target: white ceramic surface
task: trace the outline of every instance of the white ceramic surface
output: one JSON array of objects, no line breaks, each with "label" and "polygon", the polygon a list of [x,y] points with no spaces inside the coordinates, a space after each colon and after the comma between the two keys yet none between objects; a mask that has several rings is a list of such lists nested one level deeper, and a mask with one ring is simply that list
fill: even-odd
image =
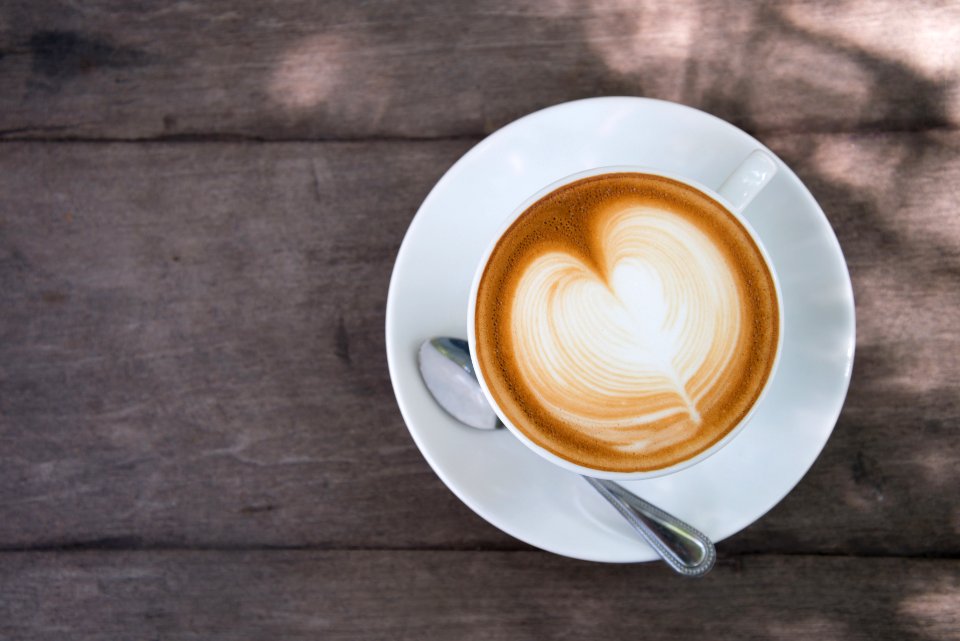
[{"label": "white ceramic surface", "polygon": [[[718,186],[754,147],[766,148],[746,133],[710,115],[676,104],[642,98],[612,97],[566,103],[531,114],[492,134],[463,156],[434,187],[411,224],[396,260],[387,302],[386,341],[390,373],[398,403],[412,437],[436,473],[461,500],[490,523],[533,546],[572,557],[610,563],[654,560],[655,554],[584,480],[531,452],[508,431],[486,432],[461,426],[434,403],[418,375],[415,350],[427,338],[440,335],[467,337],[468,294],[476,266],[489,242],[516,206],[542,187],[569,174],[601,166],[639,165],[678,175],[709,186]],[[778,174],[744,212],[769,253],[780,280],[783,301],[784,341],[778,370],[747,429],[717,454],[683,471],[654,479],[625,482],[623,486],[689,522],[718,542],[748,526],[774,506],[796,485],[818,456],[833,429],[847,391],[853,363],[855,325],[852,287],[840,247],[820,207],[792,171],[780,160]]]}]

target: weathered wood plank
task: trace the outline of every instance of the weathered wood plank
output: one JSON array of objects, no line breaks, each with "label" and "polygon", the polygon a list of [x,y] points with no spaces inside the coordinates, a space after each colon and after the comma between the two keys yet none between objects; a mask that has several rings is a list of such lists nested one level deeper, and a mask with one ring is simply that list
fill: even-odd
[{"label": "weathered wood plank", "polygon": [[[428,188],[468,145],[442,144],[222,145],[5,145],[0,161],[0,411],[0,543],[10,545],[93,539],[107,545],[269,544],[410,545],[510,540],[486,528],[435,479],[407,435],[394,400],[385,364],[383,312],[391,266],[404,231]],[[433,510],[448,515],[421,524],[422,515]]]},{"label": "weathered wood plank", "polygon": [[70,638],[75,640],[160,638],[173,640],[262,638],[346,640],[351,639],[487,639],[500,641],[535,639],[716,639],[839,639],[846,640],[955,639],[960,625],[960,561],[776,556],[748,557],[720,564],[705,580],[692,581],[673,576],[661,564],[614,566],[576,562],[537,552],[273,552],[1,554],[0,563],[0,636],[25,641]]},{"label": "weathered wood plank", "polygon": [[668,4],[619,0],[582,3],[499,0],[417,3],[300,0],[278,4],[225,0],[171,3],[45,0],[13,0],[0,6],[0,136],[7,138],[141,138],[216,135],[284,139],[482,135],[534,109],[573,99],[610,94],[641,95],[677,101],[706,109],[751,131],[955,127],[960,121],[960,7],[955,3],[915,3],[906,12],[900,3],[845,3],[702,0]]},{"label": "weathered wood plank", "polygon": [[[0,530],[0,546],[286,546],[513,548],[522,546],[472,515],[434,477],[408,437],[392,398],[383,351],[383,308],[392,261],[406,226],[429,187],[469,142],[425,143],[228,144],[4,144],[0,156]],[[902,554],[958,554],[960,522],[954,495],[960,476],[952,454],[960,445],[958,429],[960,305],[960,225],[955,204],[960,168],[960,134],[772,136],[765,140],[797,168],[829,214],[852,267],[858,306],[859,348],[853,388],[835,434],[815,468],[785,502],[753,527],[723,545],[727,552],[766,551]]]}]

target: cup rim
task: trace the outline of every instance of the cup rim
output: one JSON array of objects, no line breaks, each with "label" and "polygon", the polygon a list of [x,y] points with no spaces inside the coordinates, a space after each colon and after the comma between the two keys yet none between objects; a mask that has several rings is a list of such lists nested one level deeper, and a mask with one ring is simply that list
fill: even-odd
[{"label": "cup rim", "polygon": [[[468,325],[467,332],[471,361],[484,395],[504,426],[525,445],[540,456],[560,467],[585,476],[620,481],[652,479],[676,473],[700,463],[722,449],[744,430],[765,398],[779,367],[784,339],[784,320],[783,301],[780,283],[774,264],[761,239],[747,219],[733,208],[730,202],[713,189],[695,180],[670,172],[638,165],[612,165],[593,168],[567,175],[548,184],[527,198],[507,216],[491,239],[477,264],[471,284],[468,306]],[[670,179],[691,187],[717,202],[743,226],[759,250],[773,280],[778,310],[778,335],[773,364],[757,398],[737,425],[709,447],[693,456],[666,467],[647,471],[624,472],[593,469],[565,459],[536,443],[510,421],[495,401],[488,387],[477,356],[475,329],[476,302],[480,281],[495,247],[512,224],[532,205],[551,192],[579,180],[610,173],[638,173]]]}]

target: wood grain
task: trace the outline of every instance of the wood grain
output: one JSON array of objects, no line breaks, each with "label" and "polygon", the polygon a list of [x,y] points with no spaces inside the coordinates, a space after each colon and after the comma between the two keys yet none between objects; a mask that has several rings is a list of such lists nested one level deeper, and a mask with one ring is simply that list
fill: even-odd
[{"label": "wood grain", "polygon": [[875,641],[882,639],[950,639],[960,625],[960,562],[895,559],[847,559],[824,557],[747,557],[721,565],[705,579],[693,582],[671,575],[663,565],[608,565],[577,562],[538,552],[273,552],[7,554],[0,557],[0,635],[25,641],[70,638],[76,640],[130,638],[182,640],[217,639],[407,639],[420,641],[458,639],[514,640],[628,638],[663,640],[707,637],[711,639],[831,639]]},{"label": "wood grain", "polygon": [[[430,144],[231,145],[6,145],[0,164],[6,184],[0,196],[0,288],[4,313],[0,321],[1,521],[0,541],[9,546],[94,541],[99,545],[414,545],[490,540],[490,531],[458,504],[422,460],[401,421],[386,371],[383,310],[391,267],[405,229],[429,187],[467,146],[461,143]],[[447,514],[422,524],[423,513]]]},{"label": "wood grain", "polygon": [[45,0],[12,0],[0,6],[0,138],[155,138],[334,139],[374,137],[442,137],[483,135],[528,112],[564,101],[600,95],[639,95],[678,101],[707,110],[752,132],[954,128],[960,121],[960,53],[954,28],[960,21],[960,7],[954,3],[913,3],[908,11],[898,2],[833,3],[702,0],[669,4],[618,0],[577,3],[553,0],[404,3],[398,0],[367,2],[298,0],[267,5],[229,0],[171,3]]},{"label": "wood grain", "polygon": [[[312,2],[8,0],[0,4],[0,639],[553,639],[957,639],[960,628],[960,467],[960,219],[956,213],[960,178],[960,4],[950,3],[688,0],[532,0]],[[683,581],[658,564],[612,566],[579,562],[531,550],[476,517],[441,484],[415,448],[395,406],[385,363],[383,311],[392,261],[417,206],[445,169],[484,135],[539,107],[599,95],[646,95],[701,107],[757,135],[793,167],[825,208],[849,262],[857,303],[857,358],[848,401],[824,453],[796,489],[761,521],[720,545],[721,562],[704,581]]]},{"label": "wood grain", "polygon": [[[389,275],[402,234],[432,183],[470,145],[468,141],[297,144],[68,144],[4,143],[0,156],[0,533],[0,547],[148,547],[525,548],[471,514],[432,474],[407,434],[393,399],[384,358],[383,311]],[[794,493],[760,522],[722,545],[725,552],[956,555],[960,550],[960,516],[954,494],[960,478],[957,466],[960,312],[960,221],[956,215],[960,134],[922,133],[787,135],[764,138],[808,183],[834,224],[854,277],[858,316],[858,355],[850,397],[826,451]]]}]

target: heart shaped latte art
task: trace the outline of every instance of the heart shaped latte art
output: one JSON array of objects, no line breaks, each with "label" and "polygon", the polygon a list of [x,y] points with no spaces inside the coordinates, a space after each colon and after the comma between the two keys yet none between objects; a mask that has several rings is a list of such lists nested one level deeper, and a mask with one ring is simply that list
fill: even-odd
[{"label": "heart shaped latte art", "polygon": [[689,186],[660,176],[623,172],[587,178],[552,192],[528,208],[498,240],[477,287],[474,348],[488,391],[510,424],[538,445],[559,456],[592,469],[632,472],[667,468],[708,449],[740,425],[761,394],[776,361],[780,329],[779,306],[775,282],[761,250],[741,222],[716,201]]},{"label": "heart shaped latte art", "polygon": [[[516,361],[526,381],[547,408],[597,437],[626,450],[670,445],[672,441],[685,439],[702,422],[698,404],[724,372],[736,345],[741,322],[738,290],[724,258],[705,234],[678,216],[653,208],[628,208],[609,216],[599,236],[602,255],[601,274],[572,254],[561,251],[545,253],[528,264],[518,282],[511,313]],[[664,423],[677,425],[681,429],[661,430]]]}]

